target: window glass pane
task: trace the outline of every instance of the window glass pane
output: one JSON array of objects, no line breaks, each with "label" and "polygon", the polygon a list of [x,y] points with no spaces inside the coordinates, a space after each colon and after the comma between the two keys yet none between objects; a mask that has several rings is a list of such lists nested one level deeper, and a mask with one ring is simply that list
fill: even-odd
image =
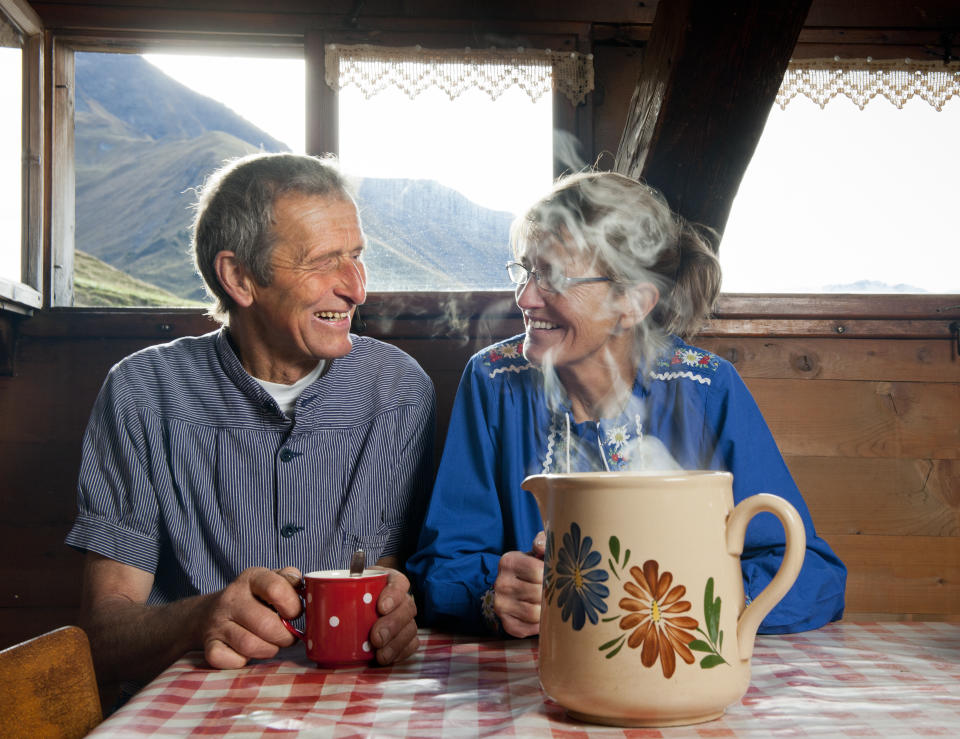
[{"label": "window glass pane", "polygon": [[885,99],[875,98],[861,110],[847,98],[837,98],[823,107],[800,95],[782,110],[775,105],[733,206],[720,250],[724,292],[960,293],[960,237],[954,221],[960,197],[960,100],[953,98],[939,111],[920,99],[910,99],[901,110]]},{"label": "window glass pane", "polygon": [[386,89],[368,99],[353,86],[339,91],[339,155],[346,171],[361,178],[357,192],[369,248],[366,257],[371,291],[509,289],[504,266],[509,257],[508,231],[511,219],[548,190],[552,180],[552,100],[545,94],[536,102],[515,86],[493,100],[488,93],[473,88],[453,99],[433,87],[411,99],[397,89]]},{"label": "window glass pane", "polygon": [[189,306],[204,300],[204,291],[188,254],[189,232],[195,188],[226,159],[257,151],[303,151],[304,132],[304,64],[302,59],[91,53],[75,53],[76,104],[75,125],[76,214],[75,305],[170,305]]},{"label": "window glass pane", "polygon": [[[0,112],[0,168],[0,278],[13,282],[21,282],[21,214],[22,192],[21,182],[22,166],[22,52],[19,47],[0,46]],[[0,15],[0,28],[4,25]],[[4,43],[9,43],[4,35]]]}]

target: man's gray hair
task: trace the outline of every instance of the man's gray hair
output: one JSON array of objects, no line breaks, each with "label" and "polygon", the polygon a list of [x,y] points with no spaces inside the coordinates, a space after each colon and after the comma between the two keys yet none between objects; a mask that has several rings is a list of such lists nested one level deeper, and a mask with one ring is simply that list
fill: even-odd
[{"label": "man's gray hair", "polygon": [[274,208],[278,197],[291,193],[354,201],[351,188],[333,156],[320,157],[285,153],[281,154],[253,154],[229,161],[207,178],[199,194],[193,226],[191,249],[196,267],[216,305],[209,312],[216,319],[225,323],[235,303],[218,280],[215,269],[215,258],[219,251],[231,251],[261,286],[269,285],[273,277],[271,258],[274,245]]}]

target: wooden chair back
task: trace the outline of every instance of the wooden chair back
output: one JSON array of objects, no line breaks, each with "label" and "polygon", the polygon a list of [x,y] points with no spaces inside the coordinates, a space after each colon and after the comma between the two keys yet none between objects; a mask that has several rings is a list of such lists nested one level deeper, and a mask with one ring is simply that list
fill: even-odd
[{"label": "wooden chair back", "polygon": [[77,626],[66,626],[0,651],[0,733],[5,737],[83,737],[102,721],[102,709],[87,635]]}]

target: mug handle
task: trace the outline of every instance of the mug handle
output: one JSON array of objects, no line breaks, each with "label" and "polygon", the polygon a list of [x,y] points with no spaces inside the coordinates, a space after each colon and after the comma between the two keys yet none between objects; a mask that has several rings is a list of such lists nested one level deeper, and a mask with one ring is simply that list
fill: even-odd
[{"label": "mug handle", "polygon": [[806,537],[803,522],[795,508],[786,500],[778,496],[766,493],[759,493],[742,500],[734,509],[727,521],[727,545],[729,553],[739,557],[743,550],[747,524],[757,513],[766,512],[774,514],[785,528],[786,545],[782,563],[774,577],[762,591],[745,609],[738,619],[737,630],[737,640],[740,660],[746,660],[751,657],[757,631],[763,619],[790,589],[800,572],[805,557]]},{"label": "mug handle", "polygon": [[[288,620],[278,614],[281,622],[286,629],[296,638],[302,641],[306,640],[306,633],[295,626]],[[306,586],[305,580],[301,577],[300,582],[294,587],[300,599],[302,606],[302,612],[305,612],[306,608],[304,597]]]}]

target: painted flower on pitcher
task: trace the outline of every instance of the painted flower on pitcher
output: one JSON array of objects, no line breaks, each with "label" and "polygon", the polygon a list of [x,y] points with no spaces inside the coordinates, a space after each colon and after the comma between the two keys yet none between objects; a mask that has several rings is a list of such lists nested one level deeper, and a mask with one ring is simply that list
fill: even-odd
[{"label": "painted flower on pitcher", "polygon": [[591,537],[581,537],[580,526],[573,522],[569,533],[564,534],[551,584],[557,591],[557,604],[561,609],[562,621],[571,621],[574,630],[581,630],[588,618],[592,624],[598,623],[598,613],[606,613],[607,607],[604,599],[609,595],[609,589],[603,584],[610,576],[605,570],[597,567],[603,559],[599,551],[593,550]]},{"label": "painted flower on pitcher", "polygon": [[630,568],[630,573],[636,582],[626,582],[623,587],[631,597],[625,597],[619,602],[620,608],[631,612],[620,620],[620,629],[632,631],[627,641],[628,646],[635,649],[641,646],[641,661],[644,666],[652,667],[659,657],[663,674],[668,679],[675,671],[677,654],[685,663],[692,664],[695,658],[688,646],[696,637],[691,631],[699,626],[697,619],[681,614],[691,610],[690,601],[681,600],[687,590],[682,584],[671,587],[673,576],[669,571],[659,575],[659,564],[654,560],[647,560],[642,568],[635,566]]}]

